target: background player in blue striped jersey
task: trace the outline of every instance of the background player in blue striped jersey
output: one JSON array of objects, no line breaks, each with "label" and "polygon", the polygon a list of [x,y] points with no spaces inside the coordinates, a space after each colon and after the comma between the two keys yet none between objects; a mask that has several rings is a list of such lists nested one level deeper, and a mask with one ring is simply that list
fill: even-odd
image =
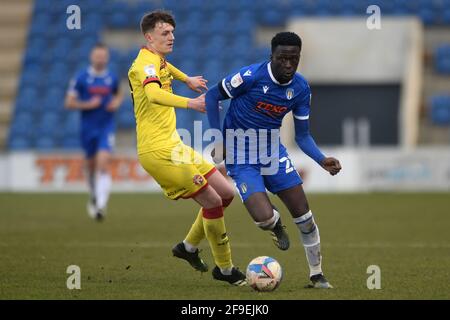
[{"label": "background player in blue striped jersey", "polygon": [[111,186],[111,177],[109,171],[109,163],[114,144],[115,132],[114,113],[121,104],[123,97],[119,89],[119,80],[115,73],[108,70],[109,52],[108,48],[102,44],[97,44],[92,50],[90,56],[90,66],[78,73],[70,83],[65,102],[66,108],[81,110],[81,142],[87,163],[88,180],[90,191],[90,198],[88,202],[88,212],[91,217],[101,221],[105,214]]},{"label": "background player in blue striped jersey", "polygon": [[[290,32],[280,32],[271,40],[272,54],[269,61],[242,68],[238,73],[228,76],[209,90],[206,96],[208,119],[212,128],[220,129],[219,101],[231,98],[230,107],[225,117],[222,131],[226,140],[216,143],[214,158],[221,160],[225,156],[225,163],[228,173],[234,180],[243,202],[258,227],[264,230],[271,230],[276,245],[282,250],[289,249],[289,239],[281,222],[280,215],[267,196],[266,189],[280,197],[290,212],[300,232],[309,265],[311,283],[307,287],[322,288],[333,288],[322,273],[319,231],[303,191],[301,178],[293,166],[285,147],[279,142],[279,131],[283,117],[292,110],[295,124],[295,139],[298,145],[304,152],[332,175],[336,174],[342,169],[338,159],[324,156],[315,143],[309,132],[309,117],[311,94],[307,81],[296,71],[299,63],[302,42],[297,34]],[[226,156],[222,150],[225,143]],[[269,149],[268,157],[264,156]]]}]

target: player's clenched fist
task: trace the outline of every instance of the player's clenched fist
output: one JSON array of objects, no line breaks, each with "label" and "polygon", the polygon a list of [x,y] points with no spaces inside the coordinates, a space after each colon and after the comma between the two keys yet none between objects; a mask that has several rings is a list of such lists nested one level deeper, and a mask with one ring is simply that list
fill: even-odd
[{"label": "player's clenched fist", "polygon": [[340,162],[336,159],[332,157],[326,157],[326,158],[322,160],[321,165],[324,169],[328,171],[333,176],[340,172],[340,171],[342,168]]}]

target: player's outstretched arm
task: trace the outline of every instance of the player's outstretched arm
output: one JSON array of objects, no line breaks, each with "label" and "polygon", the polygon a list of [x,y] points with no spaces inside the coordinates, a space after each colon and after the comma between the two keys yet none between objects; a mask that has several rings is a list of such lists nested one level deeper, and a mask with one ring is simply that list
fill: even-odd
[{"label": "player's outstretched arm", "polygon": [[224,100],[229,98],[224,96],[223,95],[216,84],[210,88],[206,94],[205,100],[206,104],[206,110],[210,127],[214,129],[220,130],[221,128],[220,122],[219,107],[219,101]]},{"label": "player's outstretched arm", "polygon": [[[221,127],[220,123],[219,104],[221,100],[229,99],[228,97],[224,97],[220,91],[217,85],[212,86],[206,94],[205,102],[206,100],[206,108],[209,124],[212,129],[215,129],[220,131]],[[211,155],[215,163],[221,163],[225,157],[225,151],[223,147],[223,137],[222,140],[216,140],[214,148],[212,151]]]},{"label": "player's outstretched arm", "polygon": [[202,93],[202,89],[207,90],[208,90],[208,88],[206,84],[208,81],[201,76],[195,76],[191,77],[187,77],[185,82],[186,84],[190,89],[199,93]]},{"label": "player's outstretched arm", "polygon": [[295,139],[298,145],[303,152],[318,163],[323,168],[328,171],[332,175],[336,175],[341,170],[341,166],[338,160],[332,157],[326,157],[320,150],[316,144],[310,133],[309,128],[309,119],[304,119],[300,120],[296,118],[294,118],[296,137],[295,135]]},{"label": "player's outstretched arm", "polygon": [[175,79],[186,83],[187,86],[194,91],[199,92],[197,93],[202,93],[202,89],[207,90],[208,90],[206,83],[208,82],[207,80],[202,77],[204,76],[196,76],[190,77],[188,76],[180,70],[170,63],[168,63],[168,67],[171,74],[174,78]]},{"label": "player's outstretched arm", "polygon": [[192,99],[173,94],[162,89],[157,82],[153,82],[145,85],[145,92],[148,99],[151,103],[155,103],[162,106],[174,107],[183,108],[189,108],[201,112],[205,112],[205,95],[203,94],[196,98]]},{"label": "player's outstretched arm", "polygon": [[205,105],[205,94],[202,94],[196,98],[188,100],[188,108],[191,109],[204,113],[206,112]]}]

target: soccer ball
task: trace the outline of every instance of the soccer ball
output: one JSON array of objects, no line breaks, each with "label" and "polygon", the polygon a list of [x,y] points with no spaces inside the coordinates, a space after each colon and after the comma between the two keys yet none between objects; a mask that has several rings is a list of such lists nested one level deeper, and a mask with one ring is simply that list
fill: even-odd
[{"label": "soccer ball", "polygon": [[249,264],[247,268],[246,273],[247,282],[254,290],[259,291],[272,291],[276,289],[281,282],[282,278],[282,269],[280,264],[273,258],[266,256],[261,256],[253,259]]}]

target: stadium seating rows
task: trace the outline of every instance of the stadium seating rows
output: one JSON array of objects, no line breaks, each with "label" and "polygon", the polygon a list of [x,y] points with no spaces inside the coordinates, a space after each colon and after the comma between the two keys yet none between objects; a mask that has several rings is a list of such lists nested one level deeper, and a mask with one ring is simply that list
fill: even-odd
[{"label": "stadium seating rows", "polygon": [[437,95],[431,98],[431,119],[434,124],[446,126],[450,125],[450,95],[446,94],[440,94],[442,95]]},{"label": "stadium seating rows", "polygon": [[[262,0],[257,1],[249,0],[230,1],[216,0],[171,0],[155,1],[141,0],[130,2],[122,0],[109,2],[106,6],[103,0],[36,0],[30,26],[20,82],[21,93],[17,97],[9,136],[8,147],[13,150],[35,148],[39,150],[72,149],[79,147],[78,137],[79,133],[78,114],[64,110],[63,101],[69,80],[77,70],[87,65],[89,52],[93,45],[100,40],[103,29],[136,29],[143,13],[162,6],[172,11],[177,19],[176,49],[168,59],[188,74],[202,74],[213,84],[223,76],[247,64],[268,58],[269,47],[258,47],[254,41],[255,26],[281,26],[292,16],[348,16],[365,14],[366,8],[372,4],[380,5],[383,14],[400,15],[417,14],[426,25],[450,24],[450,0],[286,0],[282,1]],[[139,48],[120,50],[111,48],[111,66],[123,79]],[[127,96],[116,117],[119,128],[133,128],[134,122],[131,99]],[[66,8],[75,3],[80,6],[82,13],[82,29],[67,31],[66,24]],[[450,45],[437,48],[435,63],[436,71],[450,75]],[[187,111],[178,113],[178,127],[191,128],[194,120],[206,119],[204,115]],[[176,83],[173,90],[181,95],[192,96],[196,95],[181,84]]]}]

